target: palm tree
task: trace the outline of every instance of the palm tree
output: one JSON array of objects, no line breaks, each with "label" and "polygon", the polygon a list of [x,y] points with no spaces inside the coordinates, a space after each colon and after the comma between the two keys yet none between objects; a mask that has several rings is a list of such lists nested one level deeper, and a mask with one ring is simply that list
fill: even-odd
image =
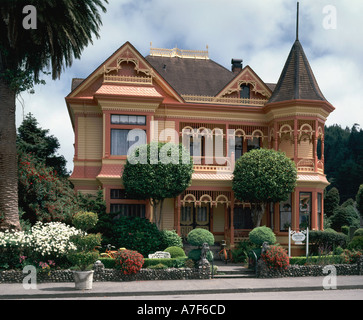
[{"label": "palm tree", "polygon": [[[99,37],[98,31],[102,24],[99,10],[106,12],[105,4],[108,0],[2,0],[0,10],[0,229],[19,229],[17,185],[17,164],[16,141],[15,108],[17,93],[32,88],[34,84],[41,83],[40,76],[44,70],[50,70],[54,80],[59,78],[65,67],[71,66],[74,58],[79,59],[84,48],[92,42],[92,36]],[[23,22],[28,16],[22,12],[25,5],[32,5],[36,10],[36,29],[24,28]]]}]

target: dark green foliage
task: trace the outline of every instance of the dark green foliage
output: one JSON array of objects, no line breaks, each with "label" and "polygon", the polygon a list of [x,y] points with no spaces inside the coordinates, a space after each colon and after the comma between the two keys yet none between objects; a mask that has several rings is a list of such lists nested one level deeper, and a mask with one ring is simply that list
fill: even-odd
[{"label": "dark green foliage", "polygon": [[37,121],[30,112],[23,121],[18,129],[17,142],[17,150],[23,153],[31,153],[36,161],[44,163],[46,167],[51,167],[61,177],[65,177],[69,176],[66,167],[66,159],[62,156],[58,156],[57,152],[60,147],[58,139],[52,135],[49,135],[49,130],[40,128]]},{"label": "dark green foliage", "polygon": [[355,124],[350,130],[347,126],[345,129],[338,125],[329,126],[325,128],[325,172],[331,185],[330,187],[335,187],[339,190],[341,201],[345,201],[350,198],[355,198],[358,191],[359,187],[363,180],[363,130],[359,128],[359,124]]},{"label": "dark green foliage", "polygon": [[360,214],[363,219],[363,184],[361,184],[357,193],[356,198],[356,202],[357,208],[360,213]]},{"label": "dark green foliage", "polygon": [[188,243],[194,246],[202,247],[203,244],[206,243],[210,246],[214,245],[215,239],[214,240],[214,235],[209,231],[205,229],[199,228],[198,228],[189,232],[187,239]]},{"label": "dark green foliage", "polygon": [[354,237],[357,236],[363,236],[363,228],[360,228],[354,232]]},{"label": "dark green foliage", "polygon": [[297,171],[294,162],[288,158],[284,153],[268,149],[261,149],[257,150],[253,150],[243,155],[236,163],[232,185],[235,196],[238,200],[252,203],[252,219],[255,227],[259,227],[263,214],[266,203],[271,202],[275,202],[285,201],[294,189],[296,185],[297,175]]},{"label": "dark green foliage", "polygon": [[336,232],[337,231],[331,230],[319,231],[313,230],[309,231],[309,235],[310,249],[311,254],[318,254],[324,251],[331,251],[339,246],[343,248],[346,247],[347,237],[345,234]]},{"label": "dark green foliage", "polygon": [[253,229],[249,234],[249,238],[250,242],[258,246],[260,246],[265,242],[269,242],[267,243],[271,245],[276,243],[276,239],[275,235],[271,229],[265,226],[261,226],[263,227],[258,227]]},{"label": "dark green foliage", "polygon": [[338,189],[334,187],[335,188],[331,188],[328,192],[325,193],[324,202],[324,212],[327,216],[328,217],[332,216],[334,212],[334,210],[338,208],[340,202],[340,198]]},{"label": "dark green foliage", "polygon": [[[198,262],[200,260],[201,254],[201,249],[192,249],[188,254],[188,258],[193,260],[194,262]],[[210,251],[208,251],[207,254],[207,260],[210,262],[212,262],[214,258],[213,253]]]},{"label": "dark green foliage", "polygon": [[162,247],[166,248],[174,246],[182,248],[183,246],[182,238],[177,234],[175,230],[163,230],[161,231],[162,239]]},{"label": "dark green foliage", "polygon": [[232,256],[233,262],[247,262],[248,258],[248,255],[251,249],[255,247],[255,245],[251,242],[247,240],[245,240],[240,242],[239,242],[232,251]]},{"label": "dark green foliage", "polygon": [[343,226],[359,227],[360,223],[359,215],[358,214],[353,206],[346,206],[348,207],[339,206],[334,212],[333,216],[330,217],[331,227],[335,230],[336,230],[340,231]]},{"label": "dark green foliage", "polygon": [[111,232],[111,244],[118,248],[125,248],[129,250],[134,250],[146,257],[151,253],[164,249],[165,248],[160,249],[162,242],[161,232],[157,228],[157,226],[146,219],[135,217],[124,217],[122,216],[113,221]]},{"label": "dark green foliage", "polygon": [[348,247],[348,249],[353,250],[359,250],[363,251],[363,236],[354,236],[352,240],[349,244]]},{"label": "dark green foliage", "polygon": [[159,207],[159,212],[156,216],[155,221],[159,229],[161,229],[162,207],[164,200],[168,198],[174,198],[180,194],[190,186],[193,169],[193,163],[189,154],[182,144],[177,145],[172,143],[157,143],[155,142],[150,144],[141,146],[135,149],[128,157],[122,176],[126,192],[134,198],[142,200],[149,199],[155,210]]}]

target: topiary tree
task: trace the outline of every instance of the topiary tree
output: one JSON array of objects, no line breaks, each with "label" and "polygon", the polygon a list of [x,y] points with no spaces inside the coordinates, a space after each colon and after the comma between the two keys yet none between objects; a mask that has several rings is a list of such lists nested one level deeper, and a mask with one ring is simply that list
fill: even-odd
[{"label": "topiary tree", "polygon": [[254,228],[249,234],[249,239],[250,241],[258,246],[260,246],[265,242],[269,242],[267,243],[271,245],[276,243],[276,239],[275,235],[271,229],[265,226],[261,226],[261,227]]},{"label": "topiary tree", "polygon": [[260,149],[258,150],[253,150],[245,154],[236,162],[232,186],[236,198],[242,201],[250,202],[252,205],[252,220],[255,227],[259,227],[264,213],[267,202],[279,202],[287,200],[290,193],[292,193],[296,185],[297,177],[297,171],[294,162],[291,160],[282,152],[266,149]]},{"label": "topiary tree", "polygon": [[[160,231],[161,228],[163,201],[168,198],[175,198],[190,186],[193,170],[193,163],[189,154],[182,144],[164,143],[158,143],[154,142],[147,145],[143,145],[136,148],[129,154],[122,176],[123,182],[127,193],[134,198],[142,200],[149,199],[154,209],[155,218],[155,222]],[[156,213],[159,206],[159,214]]]},{"label": "topiary tree", "polygon": [[174,246],[172,246],[165,249],[164,252],[169,252],[171,256],[171,258],[186,257],[184,250],[180,247]]},{"label": "topiary tree", "polygon": [[200,247],[205,243],[206,243],[210,246],[214,245],[215,239],[214,240],[214,235],[209,231],[205,229],[199,228],[198,228],[189,232],[188,236],[187,234],[187,239],[188,243],[195,246]]}]

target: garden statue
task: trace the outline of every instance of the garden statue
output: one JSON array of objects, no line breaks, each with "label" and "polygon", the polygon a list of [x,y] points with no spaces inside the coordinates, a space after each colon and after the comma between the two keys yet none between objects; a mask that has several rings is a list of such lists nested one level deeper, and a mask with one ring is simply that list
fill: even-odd
[{"label": "garden statue", "polygon": [[262,247],[261,254],[265,253],[266,252],[270,249],[269,243],[267,242],[263,242]]},{"label": "garden statue", "polygon": [[199,266],[202,267],[209,267],[210,265],[209,261],[207,259],[207,253],[208,253],[210,249],[208,243],[204,243],[201,250],[201,254],[199,262]]}]

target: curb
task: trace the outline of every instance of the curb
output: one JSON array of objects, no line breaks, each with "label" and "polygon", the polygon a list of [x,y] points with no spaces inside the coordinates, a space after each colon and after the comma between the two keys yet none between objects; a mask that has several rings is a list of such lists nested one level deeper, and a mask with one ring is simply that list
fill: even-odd
[{"label": "curb", "polygon": [[[183,291],[178,291],[174,290],[168,291],[146,291],[124,292],[89,292],[83,291],[52,294],[26,294],[0,295],[0,300],[38,299],[45,299],[68,298],[84,298],[109,297],[146,296],[183,295],[221,294],[242,293],[251,293],[274,292],[287,292],[310,291],[329,291],[320,286],[307,286],[305,287],[286,287],[264,288],[244,288],[222,289],[203,289]],[[363,285],[342,285],[333,290],[355,290],[363,289]]]}]

